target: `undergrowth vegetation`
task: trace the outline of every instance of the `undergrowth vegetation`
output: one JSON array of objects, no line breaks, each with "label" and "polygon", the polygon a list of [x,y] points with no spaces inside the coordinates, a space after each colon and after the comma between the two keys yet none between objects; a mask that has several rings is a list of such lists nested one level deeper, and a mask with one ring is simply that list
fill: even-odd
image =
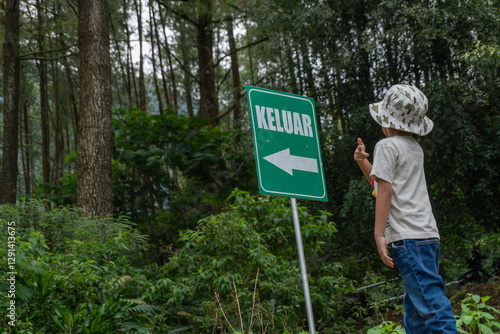
[{"label": "undergrowth vegetation", "polygon": [[[254,196],[236,189],[227,201],[231,204],[222,213],[200,220],[196,228],[181,231],[178,247],[173,249],[165,266],[150,260],[148,237],[139,233],[133,222],[125,217],[119,217],[90,220],[82,217],[77,210],[67,207],[50,208],[51,203],[34,200],[22,201],[14,206],[0,206],[0,257],[3,264],[7,262],[7,227],[9,222],[15,222],[15,299],[8,298],[9,286],[7,270],[0,273],[0,307],[5,311],[11,300],[15,300],[16,317],[14,326],[9,325],[9,319],[4,311],[1,322],[4,333],[210,333],[214,331],[221,333],[300,333],[308,329],[289,198]],[[401,294],[400,283],[383,284],[375,289],[358,289],[387,279],[379,274],[367,271],[359,281],[346,277],[358,263],[325,261],[325,249],[335,241],[337,229],[328,212],[313,213],[299,205],[299,213],[317,330],[321,333],[354,333],[358,319],[376,316],[369,333],[399,333],[403,329],[379,316],[394,307],[383,299]],[[464,312],[458,319],[464,330],[478,328],[496,328],[499,324],[488,313],[497,316],[496,309],[484,308],[486,299],[473,296],[464,300]]]}]

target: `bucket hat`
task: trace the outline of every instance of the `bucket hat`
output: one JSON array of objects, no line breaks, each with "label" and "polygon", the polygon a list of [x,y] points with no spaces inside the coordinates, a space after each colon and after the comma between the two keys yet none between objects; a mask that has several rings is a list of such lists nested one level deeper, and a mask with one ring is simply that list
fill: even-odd
[{"label": "bucket hat", "polygon": [[426,135],[432,131],[434,124],[426,115],[428,108],[428,99],[419,89],[413,86],[402,84],[397,84],[390,88],[382,101],[375,103],[369,105],[369,110],[372,117],[380,126],[387,128],[394,128],[400,130],[417,134],[422,136]]}]

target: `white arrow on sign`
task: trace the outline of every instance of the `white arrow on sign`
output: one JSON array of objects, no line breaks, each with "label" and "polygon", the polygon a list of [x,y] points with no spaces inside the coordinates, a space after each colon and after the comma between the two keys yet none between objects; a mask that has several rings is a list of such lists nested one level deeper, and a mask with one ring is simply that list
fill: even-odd
[{"label": "white arrow on sign", "polygon": [[278,152],[265,157],[263,158],[289,174],[293,176],[293,169],[297,170],[309,172],[318,173],[317,159],[303,157],[290,155],[290,149],[288,148]]}]

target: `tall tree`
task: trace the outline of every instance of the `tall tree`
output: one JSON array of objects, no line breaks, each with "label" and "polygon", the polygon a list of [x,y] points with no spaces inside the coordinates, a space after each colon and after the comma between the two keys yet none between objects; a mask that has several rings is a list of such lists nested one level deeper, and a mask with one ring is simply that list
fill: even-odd
[{"label": "tall tree", "polygon": [[187,34],[187,26],[184,21],[179,23],[180,29],[180,36],[179,45],[183,63],[186,70],[183,77],[183,84],[186,103],[187,107],[188,117],[193,119],[194,115],[193,99],[192,84],[192,79],[190,75],[191,65],[191,59],[189,54],[189,50],[187,42],[188,41]]},{"label": "tall tree", "polygon": [[213,124],[217,124],[219,111],[217,89],[215,82],[215,78],[213,50],[214,39],[213,24],[213,0],[196,0],[197,17],[193,19],[184,12],[172,8],[162,0],[159,3],[172,11],[181,18],[194,25],[197,30],[197,40],[198,62],[200,93],[200,117],[211,122]]},{"label": "tall tree", "polygon": [[19,0],[7,0],[5,10],[5,39],[3,51],[3,57],[4,119],[3,149],[2,166],[2,171],[0,183],[0,203],[16,203],[16,192],[18,168],[18,139],[19,117],[20,77],[19,40],[19,21],[20,17],[19,4]]},{"label": "tall tree", "polygon": [[111,214],[113,210],[112,195],[112,163],[111,87],[110,43],[108,31],[108,9],[106,0],[78,0],[79,15],[78,26],[78,36],[80,55],[80,107],[77,167],[78,178],[77,185],[77,205],[85,209],[85,214],[89,217]]},{"label": "tall tree", "polygon": [[212,21],[213,0],[200,0],[200,12],[198,16],[197,29],[198,29],[197,40],[200,87],[200,114],[202,118],[210,120],[213,123],[217,123],[218,115],[218,99],[215,82],[213,51],[213,38],[214,40]]},{"label": "tall tree", "polygon": [[137,20],[138,24],[139,46],[139,102],[140,108],[145,110],[147,102],[146,101],[146,92],[144,72],[144,67],[143,44],[143,39],[142,16],[142,1],[134,0],[134,5],[136,12]]},{"label": "tall tree", "polygon": [[240,92],[241,86],[240,81],[239,64],[238,57],[234,35],[233,28],[233,20],[231,17],[227,24],[228,38],[230,50],[231,58],[231,65],[233,84],[233,104],[234,108],[233,112],[234,118],[234,124],[235,128],[240,129],[241,126],[240,121]]},{"label": "tall tree", "polygon": [[[163,34],[164,42],[165,49],[167,57],[171,83],[172,83],[172,98],[169,95],[168,100],[170,100],[173,98],[173,105],[178,106],[177,88],[175,72],[173,67],[172,56],[172,52],[168,40],[166,30],[167,25],[165,17],[162,13],[161,8],[159,8],[159,14],[161,22]],[[176,114],[178,111],[177,107],[174,107]]]},{"label": "tall tree", "polygon": [[[132,102],[130,86],[128,80],[127,81],[128,76],[128,72],[125,71],[122,59],[121,50],[122,48],[119,42],[119,41],[113,20],[112,18],[110,21],[110,25],[117,55],[118,57],[118,61],[117,61],[120,68],[121,74],[121,85],[125,91],[125,95],[127,96],[128,100],[127,99],[128,105],[126,106],[130,107],[132,106]],[[117,89],[119,91],[118,86]]]},{"label": "tall tree", "polygon": [[[21,103],[20,101],[22,112],[20,112],[20,137],[19,144],[20,142],[21,155],[23,171],[25,191],[26,195],[31,193],[31,160],[30,139],[29,132],[28,109],[28,103],[25,97]],[[24,138],[22,137],[23,133],[23,127],[24,129]]]},{"label": "tall tree", "polygon": [[[154,22],[155,18],[154,13],[154,7],[150,5],[149,10],[149,15],[150,17],[149,24],[150,22],[149,29],[151,45],[151,55],[152,67],[153,71],[152,73],[155,90],[156,95],[158,102],[159,112],[162,113],[163,109],[163,103],[157,76],[157,70],[155,50],[155,37],[156,39],[154,28],[155,23]],[[161,60],[161,54],[160,57]]]},{"label": "tall tree", "polygon": [[[155,11],[154,6],[152,6],[151,11],[152,15],[152,19],[151,19],[154,26],[154,33],[157,46],[158,50],[158,57],[162,82],[163,91],[166,103],[168,106],[169,89],[167,83],[163,62],[163,56],[162,58],[160,35],[158,29],[158,24],[155,15]],[[162,113],[164,108],[160,108],[160,113]],[[161,8],[159,8],[159,15],[161,15]],[[154,43],[152,43],[152,48],[154,47]]]},{"label": "tall tree", "polygon": [[131,33],[128,24],[129,17],[128,14],[128,10],[127,1],[123,0],[123,22],[122,24],[125,32],[127,49],[126,50],[126,58],[127,80],[127,91],[129,96],[129,100],[132,100],[132,85],[134,89],[135,102],[138,103],[138,98],[137,87],[136,83],[133,63],[131,49],[132,50],[130,37]]},{"label": "tall tree", "polygon": [[54,106],[55,118],[53,127],[54,131],[55,150],[54,151],[54,163],[52,172],[53,174],[52,179],[52,183],[60,185],[59,178],[63,176],[63,161],[64,141],[62,125],[62,118],[63,118],[61,105],[59,99],[59,63],[54,61],[54,76],[53,80],[54,100]]},{"label": "tall tree", "polygon": [[[39,58],[37,65],[38,65],[40,89],[40,114],[42,138],[42,172],[43,182],[46,183],[50,182],[50,164],[49,159],[50,149],[49,126],[49,105],[48,90],[47,63],[45,59]],[[44,33],[44,9],[40,0],[37,0],[36,4],[38,21],[38,49],[41,56],[44,52],[44,42],[45,38]]]}]

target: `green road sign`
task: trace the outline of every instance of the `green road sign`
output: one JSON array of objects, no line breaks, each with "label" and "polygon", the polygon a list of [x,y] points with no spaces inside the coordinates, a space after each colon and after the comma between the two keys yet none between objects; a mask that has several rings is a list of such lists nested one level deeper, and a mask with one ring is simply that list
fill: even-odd
[{"label": "green road sign", "polygon": [[317,127],[314,100],[311,98],[270,90],[250,86],[246,86],[247,95],[250,112],[260,193],[267,194],[324,201],[328,200],[327,195]]}]

